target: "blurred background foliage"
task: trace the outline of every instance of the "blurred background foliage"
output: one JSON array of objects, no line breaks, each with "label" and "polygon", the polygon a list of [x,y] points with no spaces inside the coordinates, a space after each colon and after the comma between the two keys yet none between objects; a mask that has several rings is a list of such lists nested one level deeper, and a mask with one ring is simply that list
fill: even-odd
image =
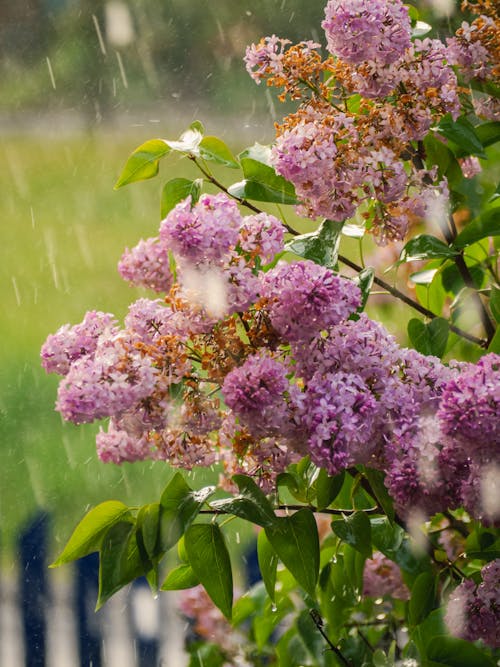
[{"label": "blurred background foliage", "polygon": [[[113,183],[128,154],[140,143],[155,136],[174,138],[197,116],[206,123],[208,132],[221,135],[236,151],[256,141],[269,142],[273,137],[273,122],[286,111],[245,74],[242,58],[247,44],[273,33],[298,41],[309,38],[322,42],[321,27],[325,0],[254,0],[245,3],[228,0],[19,0],[0,0],[0,221],[2,306],[0,324],[0,450],[3,464],[0,491],[0,541],[7,559],[19,527],[39,508],[54,513],[56,551],[89,505],[111,497],[139,503],[154,501],[172,473],[163,464],[105,465],[96,460],[94,437],[97,426],[76,427],[63,424],[53,409],[58,378],[46,376],[39,366],[39,349],[46,336],[65,322],[77,323],[89,308],[113,312],[120,318],[140,292],[127,286],[117,275],[116,264],[124,248],[158,232],[160,188],[168,177],[194,175],[188,164],[173,158],[162,165],[162,178],[113,193]],[[449,18],[453,0],[438,22],[438,31],[461,19],[460,11]],[[389,311],[385,319],[395,334],[408,318]],[[425,19],[433,9],[424,5],[421,17]]]}]

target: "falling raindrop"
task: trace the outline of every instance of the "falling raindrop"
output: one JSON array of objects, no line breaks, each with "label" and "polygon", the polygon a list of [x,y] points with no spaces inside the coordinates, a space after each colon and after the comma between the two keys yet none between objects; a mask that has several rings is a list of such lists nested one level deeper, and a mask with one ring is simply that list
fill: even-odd
[{"label": "falling raindrop", "polygon": [[55,79],[51,63],[49,57],[46,57],[46,60],[48,68],[50,78],[53,89],[56,90],[56,86]]}]

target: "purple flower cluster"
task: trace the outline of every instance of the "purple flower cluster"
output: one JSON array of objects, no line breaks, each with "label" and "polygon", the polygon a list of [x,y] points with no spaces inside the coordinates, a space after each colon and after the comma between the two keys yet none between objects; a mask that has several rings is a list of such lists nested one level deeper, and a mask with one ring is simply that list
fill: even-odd
[{"label": "purple flower cluster", "polygon": [[126,249],[118,265],[118,270],[122,277],[135,285],[145,287],[158,292],[168,292],[172,286],[173,280],[169,264],[168,247],[157,237],[139,241],[138,245],[131,250]]},{"label": "purple flower cluster", "polygon": [[282,338],[290,342],[308,341],[321,331],[347,318],[360,305],[360,291],[353,282],[336,275],[330,270],[309,261],[302,261],[291,264],[280,263],[264,275],[262,280],[261,295],[267,302],[267,310],[272,326]]},{"label": "purple flower cluster", "polygon": [[88,311],[81,323],[73,326],[68,324],[64,325],[54,334],[49,335],[42,347],[41,354],[42,366],[48,372],[66,375],[70,369],[71,364],[82,357],[93,354],[97,346],[99,336],[106,331],[117,332],[117,323],[112,314],[95,311]]},{"label": "purple flower cluster", "polygon": [[217,195],[202,195],[199,201],[192,206],[191,197],[187,198],[170,211],[160,227],[160,239],[174,254],[179,261],[193,265],[212,263],[216,263],[223,259],[237,243],[239,230],[242,223],[242,218],[235,201],[228,198],[223,192]]},{"label": "purple flower cluster", "polygon": [[482,581],[477,587],[471,579],[467,579],[454,590],[449,599],[445,617],[445,621],[451,634],[469,641],[481,640],[488,646],[495,649],[500,648],[500,635],[498,631],[500,624],[500,560],[498,559],[485,565],[481,571]]},{"label": "purple flower cluster", "polygon": [[374,60],[384,64],[389,64],[399,59],[406,49],[410,46],[411,26],[407,8],[398,0],[329,0],[325,10],[325,20],[321,23],[326,35],[328,48],[331,53],[346,62],[355,64],[369,60]]},{"label": "purple flower cluster", "polygon": [[244,363],[233,370],[226,376],[221,389],[226,403],[238,417],[241,423],[256,437],[283,435],[290,430],[290,423],[297,407],[300,391],[292,385],[287,377],[291,370],[279,360],[266,353],[258,353],[247,358]]}]

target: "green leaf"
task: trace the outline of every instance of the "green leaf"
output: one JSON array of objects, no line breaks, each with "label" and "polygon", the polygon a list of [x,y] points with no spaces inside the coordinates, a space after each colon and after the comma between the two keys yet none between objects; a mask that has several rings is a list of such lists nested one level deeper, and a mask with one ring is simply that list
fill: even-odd
[{"label": "green leaf", "polygon": [[162,550],[166,551],[174,545],[185,532],[197,515],[202,506],[215,490],[213,486],[206,487],[196,492],[192,490],[182,477],[181,473],[177,472],[165,489],[160,500],[161,509],[160,518],[160,542]]},{"label": "green leaf", "polygon": [[498,354],[500,354],[500,327],[497,327],[496,331],[488,347],[488,352],[492,352]]},{"label": "green leaf", "polygon": [[205,136],[199,144],[199,149],[200,155],[203,159],[216,162],[225,166],[238,169],[240,166],[238,162],[231,152],[227,145],[220,139],[214,136]]},{"label": "green leaf", "polygon": [[191,567],[214,603],[229,620],[231,617],[233,593],[233,585],[231,564],[229,555],[224,538],[217,524],[192,524],[185,533],[185,545]]},{"label": "green leaf", "polygon": [[297,581],[311,597],[315,598],[315,590],[318,577],[320,556],[319,549],[319,540],[316,523],[313,513],[305,507],[290,516],[282,517],[277,517],[273,525],[265,528],[266,536],[280,559]]},{"label": "green leaf", "polygon": [[353,282],[358,285],[361,291],[361,297],[362,295],[361,303],[358,309],[358,312],[362,312],[366,305],[373,283],[375,275],[375,271],[373,267],[367,267],[361,271],[358,275],[354,277]]},{"label": "green leaf", "polygon": [[274,630],[281,622],[295,607],[288,597],[283,597],[274,604],[268,600],[261,612],[256,614],[253,623],[253,627],[257,648],[262,651],[268,642],[271,635]]},{"label": "green leaf", "polygon": [[171,149],[165,140],[161,139],[153,139],[144,143],[135,150],[129,157],[114,187],[115,190],[130,183],[148,179],[156,176],[159,170],[159,160],[169,153]]},{"label": "green leaf", "polygon": [[364,556],[368,558],[372,557],[371,534],[371,527],[369,517],[362,511],[358,511],[342,519],[332,521],[332,529],[338,537],[358,551]]},{"label": "green leaf", "polygon": [[133,518],[127,506],[119,501],[106,501],[89,511],[76,527],[71,536],[62,553],[50,567],[57,567],[63,564],[83,557],[100,549],[103,536],[113,525],[120,521],[128,520],[133,523]]},{"label": "green leaf", "polygon": [[295,474],[291,472],[278,473],[276,480],[276,485],[278,489],[281,486],[285,486],[294,497],[300,500],[302,495],[301,491],[301,486],[299,477]]},{"label": "green leaf", "polygon": [[490,306],[491,312],[496,322],[500,322],[500,289],[493,285],[492,285],[490,293]]},{"label": "green leaf", "polygon": [[468,155],[474,155],[486,158],[483,145],[475,130],[474,126],[463,116],[454,121],[448,113],[440,122],[438,128],[438,132],[456,144],[461,149],[461,153]]},{"label": "green leaf", "polygon": [[406,243],[401,252],[399,263],[421,260],[447,258],[452,258],[458,255],[459,253],[434,236],[423,234],[415,237]]},{"label": "green leaf", "polygon": [[327,508],[335,499],[343,486],[345,475],[344,471],[334,476],[329,476],[327,472],[323,469],[320,469],[316,482],[316,488],[317,508],[320,510]]},{"label": "green leaf", "polygon": [[183,178],[174,178],[167,182],[162,190],[161,201],[161,215],[162,219],[180,202],[190,196],[192,205],[198,201],[201,191],[202,179],[191,180]]},{"label": "green leaf", "polygon": [[475,132],[481,143],[485,148],[496,143],[496,142],[500,141],[500,121],[492,121],[483,123],[475,127]]},{"label": "green leaf", "polygon": [[160,503],[152,503],[142,507],[139,512],[137,518],[137,529],[141,532],[144,547],[149,558],[154,559],[158,554],[158,543],[160,523]]},{"label": "green leaf", "polygon": [[99,590],[96,611],[100,608],[113,594],[136,578],[144,574],[147,569],[140,556],[136,535],[135,526],[128,522],[120,521],[111,527],[103,538],[100,553],[99,580]]},{"label": "green leaf", "polygon": [[500,199],[496,199],[491,205],[482,212],[480,217],[476,218],[472,221],[459,233],[454,242],[454,247],[461,249],[481,239],[491,236],[500,236]]},{"label": "green leaf", "polygon": [[212,502],[210,506],[214,509],[223,511],[234,515],[249,521],[259,526],[265,527],[271,524],[275,521],[275,514],[271,504],[265,495],[255,483],[252,478],[241,474],[236,474],[232,478],[239,488],[240,495],[235,497],[219,500]]},{"label": "green leaf", "polygon": [[243,199],[252,199],[257,201],[261,201],[293,205],[298,203],[293,184],[277,174],[273,168],[263,163],[251,158],[241,158],[241,165],[246,179],[227,188],[230,195]]},{"label": "green leaf", "polygon": [[271,600],[275,601],[275,591],[278,557],[275,551],[271,545],[264,531],[260,531],[257,540],[257,552],[259,567],[266,590]]},{"label": "green leaf", "polygon": [[423,572],[416,577],[411,590],[411,597],[409,602],[408,611],[410,625],[414,626],[422,623],[432,610],[435,602],[435,576],[430,572]]},{"label": "green leaf", "polygon": [[161,590],[181,590],[191,588],[199,584],[200,580],[194,572],[190,564],[182,564],[170,571],[161,586]]},{"label": "green leaf", "polygon": [[416,318],[412,318],[408,323],[408,334],[412,344],[418,352],[427,355],[433,355],[441,358],[446,349],[449,333],[449,323],[443,318],[438,317],[433,319],[427,324]]},{"label": "green leaf", "polygon": [[446,667],[494,667],[496,663],[483,651],[470,642],[457,638],[444,635],[432,637],[427,647],[427,658],[437,665],[446,665]]},{"label": "green leaf", "polygon": [[298,255],[303,258],[311,260],[318,264],[331,268],[336,266],[338,259],[338,251],[340,243],[342,227],[344,223],[325,219],[316,231],[295,237],[285,245],[286,249]]},{"label": "green leaf", "polygon": [[370,520],[372,541],[375,548],[383,553],[392,560],[395,561],[395,557],[403,542],[404,536],[404,531],[399,525],[390,522],[387,517],[375,517]]},{"label": "green leaf", "polygon": [[363,589],[363,575],[365,559],[365,556],[346,543],[343,548],[344,562],[344,569],[352,589],[358,593]]},{"label": "green leaf", "polygon": [[190,659],[188,667],[223,667],[227,662],[226,657],[218,645],[205,641],[191,643],[186,647],[190,655]]},{"label": "green leaf", "polygon": [[394,522],[395,513],[393,501],[387,490],[387,488],[384,483],[385,475],[382,471],[376,470],[369,468],[364,468],[364,474],[369,483],[374,495],[375,499],[381,507],[390,521]]}]

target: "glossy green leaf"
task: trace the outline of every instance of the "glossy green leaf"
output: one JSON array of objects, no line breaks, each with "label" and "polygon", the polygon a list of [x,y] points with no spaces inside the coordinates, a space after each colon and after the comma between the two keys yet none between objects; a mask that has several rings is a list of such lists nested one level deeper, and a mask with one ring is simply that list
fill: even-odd
[{"label": "glossy green leaf", "polygon": [[438,128],[439,133],[456,144],[466,155],[475,155],[481,157],[486,157],[482,143],[476,132],[474,127],[465,117],[461,116],[454,121],[448,113],[440,122]]},{"label": "glossy green leaf", "polygon": [[111,527],[103,538],[100,553],[99,580],[99,591],[96,609],[98,609],[116,592],[136,578],[144,574],[147,569],[140,556],[136,535],[135,526],[128,522],[120,521]]},{"label": "glossy green leaf", "polygon": [[495,333],[489,344],[488,348],[488,352],[494,352],[492,353],[500,354],[500,326],[498,326]]},{"label": "glossy green leaf", "polygon": [[314,660],[313,665],[325,665],[325,641],[319,631],[308,610],[303,610],[299,615],[296,622],[299,634],[310,655]]},{"label": "glossy green leaf", "polygon": [[234,475],[233,480],[238,486],[240,491],[240,495],[234,497],[213,501],[210,505],[213,509],[237,516],[250,522],[263,527],[269,525],[275,521],[275,513],[270,503],[264,494],[250,477],[243,475]]},{"label": "glossy green leaf", "polygon": [[286,249],[296,254],[305,259],[311,260],[318,264],[331,268],[336,266],[338,259],[338,251],[340,242],[343,223],[325,219],[316,231],[295,237],[285,245]]},{"label": "glossy green leaf", "polygon": [[366,559],[364,555],[346,543],[343,548],[344,562],[344,568],[346,575],[353,590],[357,593],[361,592],[363,587],[363,578],[364,564]]},{"label": "glossy green leaf", "polygon": [[261,612],[257,613],[253,621],[253,629],[258,650],[264,649],[271,635],[276,628],[290,612],[294,610],[294,605],[288,597],[283,597],[275,603],[268,600]]},{"label": "glossy green leaf", "polygon": [[227,660],[221,648],[217,645],[213,643],[204,641],[188,643],[187,649],[189,652],[190,659],[187,667],[223,667],[227,664]]},{"label": "glossy green leaf", "polygon": [[[291,494],[299,500],[302,495],[301,490],[301,486],[299,477],[295,474],[291,472],[287,472],[283,473],[278,473],[276,480],[276,487],[284,486],[288,489]],[[304,494],[305,497],[305,491]]]},{"label": "glossy green leaf", "polygon": [[158,555],[158,546],[160,522],[160,503],[152,503],[142,507],[139,512],[137,518],[137,529],[140,531],[145,549],[149,558],[152,559]]},{"label": "glossy green leaf", "polygon": [[213,161],[228,167],[238,169],[240,166],[238,162],[231,152],[227,145],[220,139],[214,136],[205,136],[201,141],[199,145],[199,152],[201,157],[206,160]]},{"label": "glossy green leaf", "polygon": [[435,604],[435,576],[430,572],[423,572],[417,576],[411,589],[411,596],[408,607],[408,616],[410,625],[414,626],[420,624],[429,614],[432,610]]},{"label": "glossy green leaf", "polygon": [[495,667],[496,662],[489,657],[485,652],[473,644],[464,640],[446,635],[432,637],[428,644],[425,656],[435,664],[450,667]]},{"label": "glossy green leaf", "polygon": [[182,564],[170,571],[161,586],[161,590],[181,590],[191,588],[199,584],[200,580],[190,565],[186,564]]},{"label": "glossy green leaf", "polygon": [[165,140],[161,139],[153,139],[144,143],[135,150],[129,157],[114,187],[115,190],[130,183],[148,179],[156,176],[159,170],[159,160],[169,153],[171,149]]},{"label": "glossy green leaf", "polygon": [[228,189],[229,194],[238,198],[293,205],[298,203],[293,184],[277,174],[273,168],[263,163],[251,158],[246,157],[241,159],[241,166],[244,172],[245,180],[235,184],[231,185]]},{"label": "glossy green leaf", "polygon": [[384,482],[386,474],[381,471],[370,468],[364,468],[364,475],[368,481],[373,492],[374,498],[383,510],[388,518],[392,522],[394,519],[395,513],[393,500],[389,494],[386,486]]},{"label": "glossy green leaf", "polygon": [[475,132],[484,148],[494,144],[500,140],[500,121],[489,121],[481,124],[475,127]]},{"label": "glossy green leaf", "polygon": [[375,275],[375,271],[373,267],[367,267],[360,272],[353,280],[354,283],[357,284],[361,291],[361,303],[358,309],[358,312],[362,312],[364,309],[371,291]]},{"label": "glossy green leaf", "polygon": [[395,557],[403,542],[405,534],[403,529],[397,524],[391,523],[387,517],[375,517],[370,520],[372,541],[374,547],[386,555],[390,559],[395,561]]},{"label": "glossy green leaf", "polygon": [[433,355],[441,358],[446,349],[449,333],[449,323],[442,317],[432,319],[429,323],[425,323],[418,319],[412,318],[408,323],[408,334],[411,342],[415,349],[421,353],[427,355]]},{"label": "glossy green leaf", "polygon": [[459,233],[454,242],[454,247],[459,248],[464,248],[481,239],[491,236],[500,236],[500,199],[496,199],[489,207],[484,209],[480,216],[472,221]]},{"label": "glossy green leaf", "polygon": [[180,202],[190,196],[192,205],[196,203],[200,197],[201,189],[202,179],[197,179],[194,181],[184,178],[174,178],[167,182],[162,190],[161,201],[161,215],[162,219]]},{"label": "glossy green leaf", "polygon": [[226,618],[230,619],[232,611],[233,587],[232,572],[230,559],[223,535],[217,524],[192,524],[185,533],[185,546],[191,567],[215,605],[219,608]]},{"label": "glossy green leaf", "polygon": [[496,322],[500,322],[500,288],[498,288],[494,285],[492,285],[490,293],[490,302],[489,300],[491,312]]},{"label": "glossy green leaf", "polygon": [[368,558],[372,557],[371,534],[371,527],[369,517],[362,511],[358,511],[342,519],[332,521],[332,529],[338,537],[358,551],[364,556]]},{"label": "glossy green leaf", "polygon": [[260,531],[257,540],[257,553],[260,572],[267,592],[271,600],[275,601],[275,591],[278,557],[274,549],[270,543],[264,531]]},{"label": "glossy green leaf", "polygon": [[180,472],[177,472],[164,490],[160,502],[161,507],[160,518],[160,543],[163,551],[170,549],[180,538],[195,518],[202,506],[215,491],[215,487],[211,486],[203,488],[199,491],[193,491],[185,481]]},{"label": "glossy green leaf", "polygon": [[274,524],[265,529],[266,535],[281,561],[307,593],[314,598],[319,569],[319,540],[316,522],[310,509],[304,508],[289,516],[277,517]]},{"label": "glossy green leaf", "polygon": [[452,258],[458,255],[457,251],[447,245],[439,239],[431,235],[423,234],[415,237],[406,243],[401,253],[399,262],[407,262],[419,260],[437,259],[444,258]]},{"label": "glossy green leaf", "polygon": [[327,508],[335,499],[343,486],[345,475],[344,471],[334,476],[329,476],[327,472],[323,469],[320,469],[316,481],[316,490],[317,508],[320,510]]},{"label": "glossy green leaf", "polygon": [[117,522],[126,520],[133,523],[133,518],[128,507],[120,501],[107,501],[97,506],[88,512],[82,520],[78,523],[62,553],[50,567],[56,567],[68,562],[81,558],[100,549],[103,536]]}]

